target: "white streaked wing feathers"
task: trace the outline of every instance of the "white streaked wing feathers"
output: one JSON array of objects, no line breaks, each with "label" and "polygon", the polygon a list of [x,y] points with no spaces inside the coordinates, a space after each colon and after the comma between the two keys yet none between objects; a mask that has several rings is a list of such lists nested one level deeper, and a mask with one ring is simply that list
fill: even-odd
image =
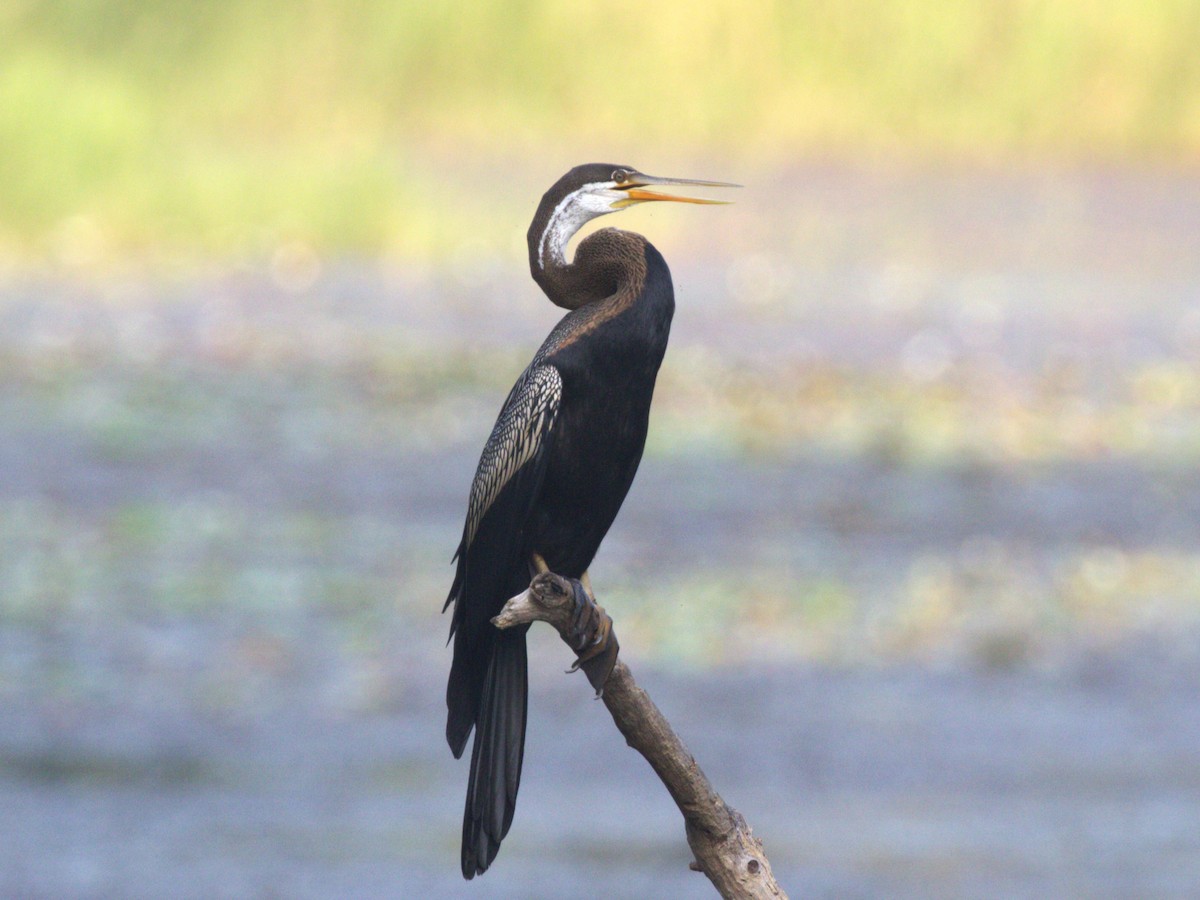
[{"label": "white streaked wing feathers", "polygon": [[484,514],[516,472],[533,457],[552,428],[557,414],[562,393],[562,379],[556,368],[549,365],[542,365],[529,370],[503,410],[483,451],[471,489],[464,546],[469,546]]}]

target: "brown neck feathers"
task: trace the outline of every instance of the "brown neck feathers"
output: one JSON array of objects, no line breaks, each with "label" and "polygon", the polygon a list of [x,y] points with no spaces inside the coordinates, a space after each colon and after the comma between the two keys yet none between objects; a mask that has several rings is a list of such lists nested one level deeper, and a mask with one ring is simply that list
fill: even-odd
[{"label": "brown neck feathers", "polygon": [[532,267],[534,278],[553,303],[567,309],[575,309],[622,294],[634,298],[640,291],[646,275],[645,240],[639,234],[608,228],[596,232],[580,242],[573,262],[564,263],[548,258]]}]

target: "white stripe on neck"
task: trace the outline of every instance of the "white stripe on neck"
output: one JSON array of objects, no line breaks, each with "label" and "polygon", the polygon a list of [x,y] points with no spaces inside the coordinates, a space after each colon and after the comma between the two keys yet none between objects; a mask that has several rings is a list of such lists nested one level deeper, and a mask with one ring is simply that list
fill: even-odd
[{"label": "white stripe on neck", "polygon": [[539,242],[538,265],[545,271],[548,253],[551,262],[559,266],[567,266],[566,249],[570,240],[586,222],[599,216],[618,211],[611,206],[612,201],[601,193],[611,186],[613,182],[598,182],[584,185],[563,198],[553,211]]}]

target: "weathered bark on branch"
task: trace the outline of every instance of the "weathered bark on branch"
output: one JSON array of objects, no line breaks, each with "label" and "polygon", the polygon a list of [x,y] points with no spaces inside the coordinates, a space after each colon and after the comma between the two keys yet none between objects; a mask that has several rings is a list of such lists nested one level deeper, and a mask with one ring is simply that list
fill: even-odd
[{"label": "weathered bark on branch", "polygon": [[[683,815],[688,843],[696,859],[692,866],[705,874],[724,898],[787,898],[775,881],[763,847],[741,815],[722,800],[659,709],[635,681],[628,667],[618,659],[597,689],[627,743],[645,757],[668,790]],[[550,573],[537,574],[528,591],[509,600],[494,622],[500,629],[541,620],[553,626],[581,658],[586,655],[587,641],[581,641],[580,621],[588,622],[594,631],[599,621],[608,632],[612,622],[575,582]],[[581,611],[578,607],[580,599],[592,607]]]}]

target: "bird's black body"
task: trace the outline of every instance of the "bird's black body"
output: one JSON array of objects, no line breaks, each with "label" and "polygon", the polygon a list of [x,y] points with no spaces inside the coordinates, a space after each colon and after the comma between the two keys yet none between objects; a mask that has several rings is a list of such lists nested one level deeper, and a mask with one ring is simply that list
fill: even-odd
[{"label": "bird's black body", "polygon": [[576,579],[587,569],[623,503],[638,468],[647,435],[650,407],[658,370],[665,352],[675,303],[669,270],[658,251],[635,235],[621,235],[630,243],[641,244],[646,274],[641,291],[629,306],[601,322],[585,335],[554,349],[555,337],[581,327],[573,320],[586,318],[582,309],[567,314],[537,356],[543,364],[554,366],[563,380],[562,399],[552,438],[548,443],[545,475],[525,540],[528,551],[541,553],[551,571]]},{"label": "bird's black body", "polygon": [[455,756],[461,755],[472,728],[476,731],[463,827],[462,870],[467,879],[488,869],[511,823],[522,763],[527,700],[525,629],[500,632],[490,622],[508,599],[528,586],[536,553],[552,571],[571,579],[584,576],[632,484],[643,452],[655,379],[666,349],[674,305],[671,275],[661,255],[641,235],[603,228],[579,244],[573,264],[565,262],[564,245],[579,224],[598,214],[595,195],[611,198],[616,174],[637,174],[605,164],[575,168],[545,195],[528,234],[532,275],[554,303],[572,309],[551,332],[507,397],[477,468],[448,604],[453,603],[454,658],[447,690],[447,739]]}]

